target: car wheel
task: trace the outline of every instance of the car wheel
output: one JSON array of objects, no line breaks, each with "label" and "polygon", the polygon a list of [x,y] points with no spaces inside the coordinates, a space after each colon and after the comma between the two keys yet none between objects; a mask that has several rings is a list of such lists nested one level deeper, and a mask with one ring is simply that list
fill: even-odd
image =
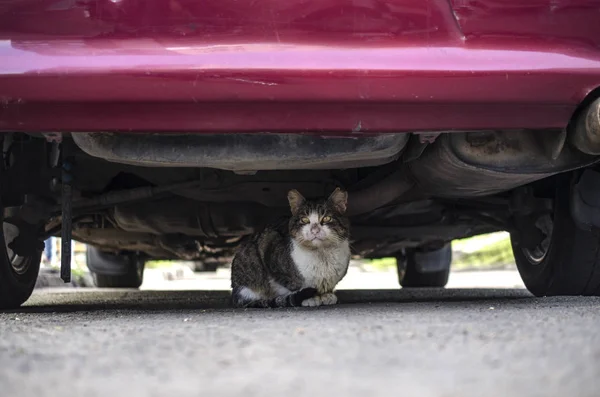
[{"label": "car wheel", "polygon": [[402,287],[411,288],[438,287],[444,287],[448,281],[452,256],[451,243],[447,243],[440,249],[424,251],[419,249],[407,249],[405,254],[397,257],[397,262],[399,282]]},{"label": "car wheel", "polygon": [[[559,183],[555,190],[552,208],[546,213],[538,214],[521,221],[515,232],[511,233],[511,238],[514,256],[518,270],[527,289],[537,296],[572,295],[600,295],[600,230],[594,229],[587,231],[578,227],[571,216],[570,205],[570,197],[571,187],[569,183]],[[534,242],[528,241],[527,237],[533,235],[537,236]]]},{"label": "car wheel", "polygon": [[10,215],[6,209],[0,212],[0,219],[3,225],[0,235],[4,241],[0,246],[0,309],[9,309],[18,307],[28,299],[32,293],[38,276],[42,250],[35,246],[35,241],[33,241],[30,247],[21,248],[21,251],[26,251],[26,255],[19,255],[13,251],[13,242],[21,233],[19,227],[3,220]]},{"label": "car wheel", "polygon": [[91,271],[95,286],[99,288],[130,288],[135,289],[140,287],[143,281],[143,276],[145,265],[145,259],[134,253],[126,253],[118,255],[101,251],[93,247],[87,247],[86,257],[88,267]]},{"label": "car wheel", "polygon": [[216,272],[221,264],[220,262],[216,260],[210,261],[202,260],[204,261],[196,261],[192,262],[192,270],[195,272]]}]

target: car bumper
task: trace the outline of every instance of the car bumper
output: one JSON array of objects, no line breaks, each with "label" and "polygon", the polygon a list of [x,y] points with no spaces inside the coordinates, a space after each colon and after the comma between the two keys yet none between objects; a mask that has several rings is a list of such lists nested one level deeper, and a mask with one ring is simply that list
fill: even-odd
[{"label": "car bumper", "polygon": [[[275,132],[304,132],[346,134],[377,132],[419,132],[457,130],[565,128],[578,105],[600,84],[600,29],[595,18],[600,14],[593,2],[578,1],[557,11],[544,8],[544,0],[526,8],[510,2],[500,7],[490,0],[464,6],[463,2],[400,0],[374,2],[369,6],[347,8],[342,1],[308,2],[267,2],[253,8],[236,8],[225,18],[215,10],[197,9],[197,2],[179,0],[186,14],[138,4],[128,20],[109,13],[134,2],[97,0],[89,3],[97,8],[108,7],[103,14],[80,5],[67,6],[56,13],[40,5],[59,7],[57,1],[25,2],[31,8],[5,7],[0,13],[0,78],[0,131]],[[205,3],[225,11],[227,1],[210,0]],[[338,16],[338,12],[353,14],[352,22]],[[60,31],[66,23],[74,26],[67,33]],[[98,22],[107,30],[99,33]]]}]

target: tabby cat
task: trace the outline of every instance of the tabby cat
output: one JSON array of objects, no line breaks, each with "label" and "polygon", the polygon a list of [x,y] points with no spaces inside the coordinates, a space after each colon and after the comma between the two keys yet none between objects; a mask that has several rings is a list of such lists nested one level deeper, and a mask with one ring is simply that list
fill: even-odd
[{"label": "tabby cat", "polygon": [[338,188],[326,199],[308,201],[296,190],[291,190],[288,194],[288,199],[291,209],[291,217],[280,222],[272,224],[252,236],[241,245],[232,262],[232,299],[235,306],[242,307],[261,307],[310,306],[331,305],[337,303],[337,298],[333,291],[336,285],[346,274],[350,258],[349,235],[349,221],[345,215],[348,195]]}]

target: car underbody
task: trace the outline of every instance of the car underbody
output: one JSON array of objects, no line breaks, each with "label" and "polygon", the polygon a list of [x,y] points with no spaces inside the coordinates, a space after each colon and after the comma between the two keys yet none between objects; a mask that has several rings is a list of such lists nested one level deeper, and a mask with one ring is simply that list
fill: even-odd
[{"label": "car underbody", "polygon": [[[3,147],[0,187],[5,245],[0,244],[0,308],[22,304],[33,291],[43,238],[61,235],[63,244],[62,278],[70,279],[69,245],[72,238],[94,246],[95,274],[113,264],[127,279],[104,273],[105,286],[140,286],[145,260],[152,258],[214,262],[231,257],[242,240],[275,218],[289,216],[286,192],[295,188],[308,198],[326,197],[337,187],[347,190],[353,254],[364,258],[397,257],[402,286],[444,286],[449,271],[452,240],[502,230],[510,232],[517,265],[528,288],[535,294],[600,294],[600,237],[595,234],[600,225],[600,176],[597,165],[600,155],[600,7],[588,0],[519,2],[436,0],[376,0],[359,3],[341,0],[240,2],[233,0],[124,1],[95,0],[76,2],[24,0],[0,6],[0,139]],[[435,264],[439,275],[425,279],[420,274],[423,263]],[[568,240],[573,247],[564,252],[556,248]]]},{"label": "car underbody", "polygon": [[[153,258],[195,260],[232,255],[240,240],[270,221],[290,214],[285,193],[296,188],[308,197],[323,197],[339,186],[349,191],[348,213],[352,223],[352,244],[355,254],[367,258],[394,256],[407,247],[437,246],[455,239],[501,230],[510,230],[515,216],[530,211],[534,204],[534,189],[542,193],[555,175],[593,165],[599,157],[584,153],[571,144],[567,130],[498,130],[462,132],[341,136],[236,134],[232,135],[71,133],[59,136],[38,134],[4,134],[5,152],[14,163],[3,175],[12,189],[12,198],[27,197],[21,212],[35,214],[46,221],[44,227],[48,235],[58,234],[61,222],[60,190],[57,185],[56,169],[50,167],[54,150],[62,150],[62,162],[67,163],[72,181],[73,238],[108,251],[140,251]],[[35,177],[31,168],[46,170]]]}]

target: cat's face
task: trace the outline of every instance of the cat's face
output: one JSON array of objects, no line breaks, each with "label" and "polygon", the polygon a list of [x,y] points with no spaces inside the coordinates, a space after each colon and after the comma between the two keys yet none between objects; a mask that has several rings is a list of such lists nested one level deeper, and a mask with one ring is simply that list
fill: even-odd
[{"label": "cat's face", "polygon": [[312,201],[306,200],[298,191],[293,190],[288,193],[288,198],[292,212],[292,217],[290,220],[290,234],[299,244],[306,248],[315,249],[333,247],[348,239],[349,233],[349,221],[344,215],[347,204],[347,193],[338,188],[333,192],[329,198],[325,200]]}]

